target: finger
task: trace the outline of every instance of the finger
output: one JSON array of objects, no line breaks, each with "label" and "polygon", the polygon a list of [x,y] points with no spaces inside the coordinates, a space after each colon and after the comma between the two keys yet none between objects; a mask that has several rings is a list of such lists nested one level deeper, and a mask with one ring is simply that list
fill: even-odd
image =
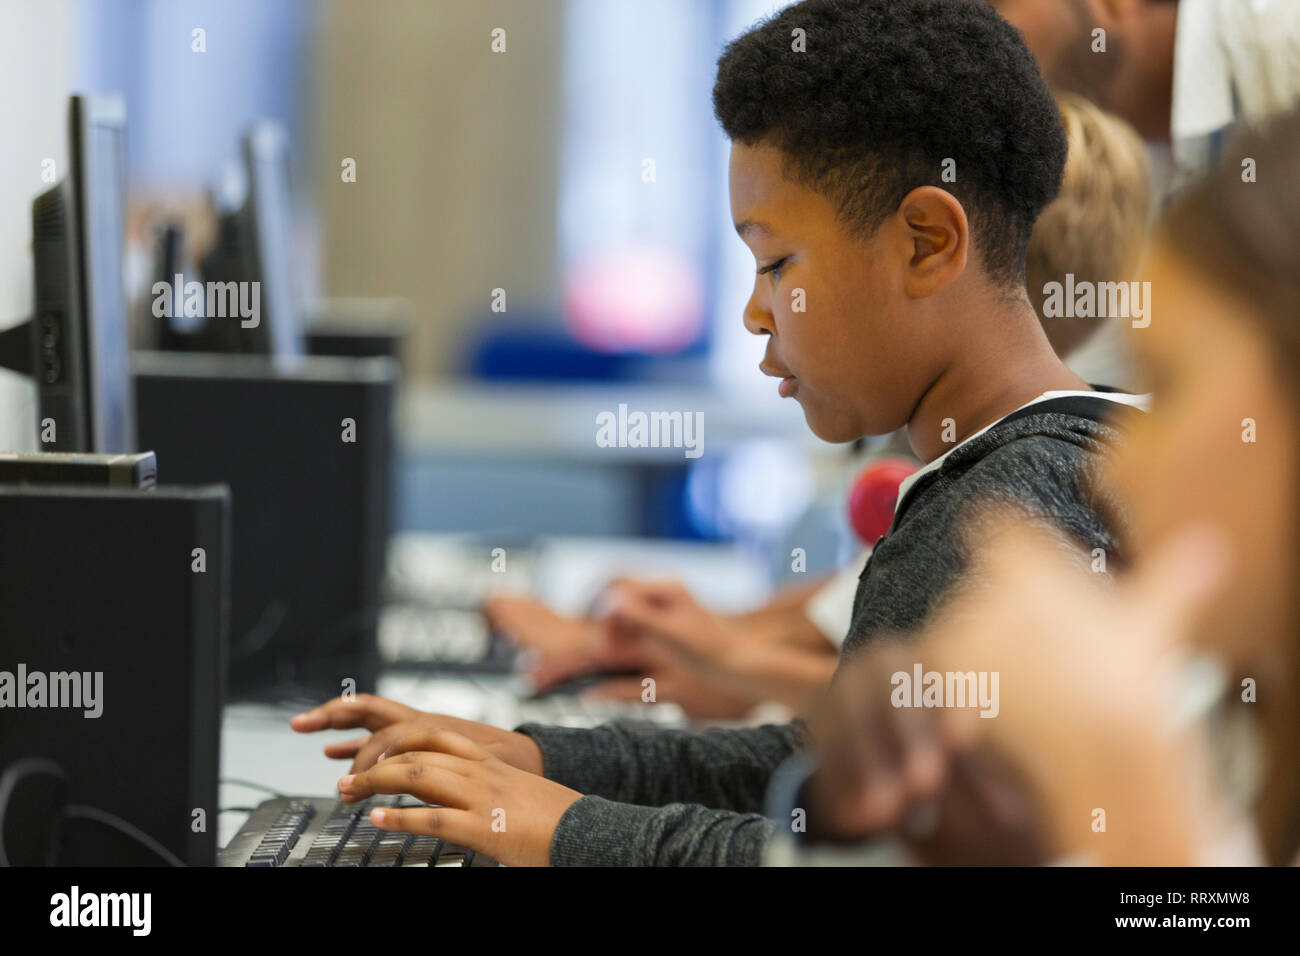
[{"label": "finger", "polygon": [[290,725],[293,730],[304,733],[330,729],[350,729],[361,727],[373,731],[405,718],[410,714],[410,709],[394,701],[367,694],[361,694],[350,700],[338,698],[291,718]]},{"label": "finger", "polygon": [[624,576],[617,576],[608,580],[597,594],[592,603],[592,607],[608,608],[610,602],[616,600],[618,595],[626,593],[635,594],[639,593],[649,582],[643,579]]},{"label": "finger", "polygon": [[552,655],[541,658],[528,672],[532,682],[537,689],[544,690],[552,686],[592,672],[597,669],[593,654],[588,652],[561,655]]},{"label": "finger", "polygon": [[623,640],[615,639],[590,658],[596,672],[626,672],[650,669],[656,661],[664,660],[665,652],[646,640],[641,639]]},{"label": "finger", "polygon": [[879,708],[865,705],[868,696],[854,695],[836,700],[836,711],[832,727],[819,742],[821,774],[823,781],[821,792],[827,806],[836,808],[832,814],[838,821],[844,837],[864,837],[892,822],[902,810],[904,794],[898,771],[896,747],[888,740],[891,731]]},{"label": "finger", "polygon": [[491,754],[481,746],[462,734],[446,729],[424,729],[400,735],[385,751],[381,759],[389,759],[398,755],[413,752],[424,752],[449,755],[466,760],[481,761],[490,758]]},{"label": "finger", "polygon": [[606,588],[612,598],[623,596],[646,603],[670,603],[690,594],[682,581],[674,579],[644,579],[614,578]]},{"label": "finger", "polygon": [[377,808],[371,811],[370,820],[377,828],[389,831],[406,832],[436,837],[477,850],[483,848],[482,839],[485,829],[480,818],[472,811],[448,807],[429,807],[425,808]]},{"label": "finger", "polygon": [[913,799],[931,797],[940,790],[944,781],[946,765],[942,743],[939,717],[929,708],[891,708],[893,719],[890,724],[897,752],[896,759],[902,784],[908,796]]},{"label": "finger", "polygon": [[441,765],[435,760],[418,759],[407,761],[385,761],[362,773],[341,777],[338,783],[340,798],[346,802],[355,802],[376,794],[410,794],[425,802],[466,809],[470,804],[469,795],[473,785],[470,779]]},{"label": "finger", "polygon": [[504,594],[494,594],[484,598],[481,607],[482,611],[487,618],[495,623],[497,619],[517,617],[517,612],[529,613],[533,612],[544,606],[534,599],[524,595]]},{"label": "finger", "polygon": [[[432,768],[437,768],[462,777],[468,777],[478,762],[453,755],[423,751],[409,751],[386,758],[374,766],[398,764],[419,764]],[[361,775],[351,774],[340,778],[339,785],[340,794],[346,789],[350,791],[356,787],[356,779]]]},{"label": "finger", "polygon": [[622,642],[612,645],[607,645],[577,654],[551,657],[541,660],[529,672],[529,676],[537,690],[543,690],[579,677],[605,672],[620,672],[649,669],[653,652],[638,641],[632,643]]},{"label": "finger", "polygon": [[698,631],[699,619],[692,615],[683,614],[671,608],[638,602],[621,604],[612,609],[604,621],[605,632],[611,648],[624,650],[656,648],[662,653],[685,653],[691,656],[698,656],[700,652]]},{"label": "finger", "polygon": [[878,723],[859,738],[859,746],[851,751],[856,759],[856,771],[862,783],[856,802],[859,819],[863,825],[871,829],[887,826],[896,820],[904,807],[905,795],[893,750]]},{"label": "finger", "polygon": [[890,767],[876,761],[870,751],[869,736],[859,737],[857,750],[840,746],[823,752],[819,759],[819,768],[810,782],[812,788],[809,824],[816,832],[840,839],[864,839],[887,827],[899,817],[904,804],[902,789]]},{"label": "finger", "polygon": [[901,675],[911,675],[919,658],[919,648],[898,646],[882,652],[877,670],[879,675],[870,696],[885,740],[893,746],[892,761],[906,796],[912,799],[928,797],[941,787],[945,773],[945,765],[939,716],[932,708],[912,706],[896,706],[896,679]]},{"label": "finger", "polygon": [[640,640],[646,636],[646,631],[658,625],[661,614],[650,611],[636,602],[620,599],[610,605],[607,613],[601,617],[600,625],[607,642],[612,645],[621,642]]},{"label": "finger", "polygon": [[373,734],[359,750],[355,756],[351,772],[357,773],[368,769],[378,762],[381,756],[391,743],[410,730],[410,725],[405,723],[398,723],[390,726]]},{"label": "finger", "polygon": [[342,759],[353,757],[364,745],[370,739],[370,735],[345,740],[328,744],[323,748],[326,756],[335,759]]},{"label": "finger", "polygon": [[614,597],[605,620],[615,624],[622,629],[656,629],[665,618],[665,603],[644,594],[628,591],[621,591]]}]

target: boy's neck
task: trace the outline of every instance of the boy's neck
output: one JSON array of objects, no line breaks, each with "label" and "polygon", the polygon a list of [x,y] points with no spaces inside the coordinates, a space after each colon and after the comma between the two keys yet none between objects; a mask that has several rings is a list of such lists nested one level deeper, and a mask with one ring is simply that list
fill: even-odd
[{"label": "boy's neck", "polygon": [[[1067,390],[1088,390],[1091,386],[1065,366],[1052,350],[1030,305],[1027,301],[997,310],[996,320],[986,324],[984,334],[964,337],[962,350],[937,378],[918,403],[907,425],[909,442],[918,459],[928,463],[972,435],[1048,391]],[[986,348],[971,348],[971,342],[989,342]]]}]

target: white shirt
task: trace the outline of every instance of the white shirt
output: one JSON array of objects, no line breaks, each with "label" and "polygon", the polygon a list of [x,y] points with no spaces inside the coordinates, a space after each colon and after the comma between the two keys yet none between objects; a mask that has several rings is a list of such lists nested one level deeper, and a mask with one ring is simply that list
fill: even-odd
[{"label": "white shirt", "polygon": [[1257,123],[1300,104],[1300,0],[1181,0],[1177,14],[1171,132],[1175,190],[1215,161],[1221,135],[1239,122]]},{"label": "white shirt", "polygon": [[851,623],[852,613],[858,582],[870,553],[870,548],[866,548],[847,566],[815,592],[804,605],[804,613],[830,643],[837,648],[842,647]]}]

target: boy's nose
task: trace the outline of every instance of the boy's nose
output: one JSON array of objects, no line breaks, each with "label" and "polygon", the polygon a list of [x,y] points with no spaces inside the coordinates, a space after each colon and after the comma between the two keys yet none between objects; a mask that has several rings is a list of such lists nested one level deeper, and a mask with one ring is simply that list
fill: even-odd
[{"label": "boy's nose", "polygon": [[758,303],[757,293],[753,293],[747,303],[743,315],[744,326],[750,333],[755,335],[772,334],[773,329],[772,316],[770,312],[762,308]]}]

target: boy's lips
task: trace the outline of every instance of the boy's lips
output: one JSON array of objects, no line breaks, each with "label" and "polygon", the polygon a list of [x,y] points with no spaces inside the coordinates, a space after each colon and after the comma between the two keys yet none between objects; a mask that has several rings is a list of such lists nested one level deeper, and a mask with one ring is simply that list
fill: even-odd
[{"label": "boy's lips", "polygon": [[781,379],[778,390],[781,397],[788,398],[794,395],[797,389],[798,381],[796,377],[789,373],[769,366],[765,362],[759,365],[763,374]]}]

